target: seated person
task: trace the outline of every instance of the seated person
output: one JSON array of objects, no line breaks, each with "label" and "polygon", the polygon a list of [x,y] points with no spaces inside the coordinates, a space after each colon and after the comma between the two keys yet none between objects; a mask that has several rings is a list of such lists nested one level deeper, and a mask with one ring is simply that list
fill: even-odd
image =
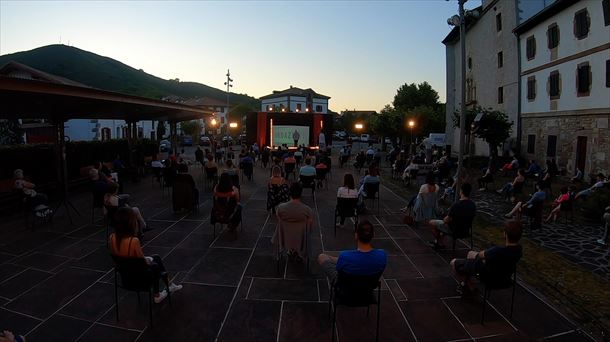
[{"label": "seated person", "polygon": [[302,149],[297,149],[294,153],[294,158],[296,162],[297,166],[300,165],[302,160],[303,160],[303,156],[304,156],[302,151],[300,150]]},{"label": "seated person", "polygon": [[[119,186],[115,183],[110,183],[106,189],[106,193],[104,196],[104,201],[105,211],[106,215],[111,215],[113,214],[108,212],[108,207],[121,208],[125,207],[133,211],[138,224],[137,227],[138,236],[143,237],[143,231],[147,229],[147,225],[138,207],[130,207],[126,202],[126,197],[121,197],[118,193]],[[116,222],[114,217],[110,217],[109,220]]]},{"label": "seated person", "polygon": [[580,168],[577,168],[576,171],[575,176],[570,179],[570,180],[572,183],[581,182],[583,181],[584,175]]},{"label": "seated person", "polygon": [[598,173],[596,177],[596,181],[591,187],[581,191],[576,194],[575,200],[581,198],[585,199],[589,196],[595,191],[604,187],[607,183],[605,179],[605,177],[602,173]]},{"label": "seated person", "polygon": [[503,187],[502,189],[497,190],[498,193],[503,195],[506,196],[513,193],[514,190],[520,188],[518,187],[522,187],[525,180],[524,170],[522,169],[518,169],[517,171],[517,175],[511,183],[506,183]]},{"label": "seated person", "polygon": [[304,256],[306,252],[303,245],[300,243],[302,236],[300,235],[291,234],[291,232],[300,232],[303,226],[309,227],[310,230],[313,225],[314,219],[314,214],[312,209],[301,201],[301,197],[303,188],[299,182],[293,182],[290,186],[290,201],[278,205],[276,210],[279,223],[283,226],[285,236],[284,241],[284,245],[288,250],[290,255],[297,255],[300,257]]},{"label": "seated person", "polygon": [[519,162],[517,158],[517,156],[513,156],[513,158],[510,163],[503,164],[502,171],[507,172],[505,171],[515,170],[519,169]]},{"label": "seated person", "polygon": [[532,195],[528,201],[524,203],[519,201],[512,210],[508,213],[503,216],[508,219],[512,218],[516,214],[520,215],[525,212],[526,215],[530,216],[534,213],[531,212],[535,205],[542,205],[546,198],[546,193],[541,188],[540,184],[536,184],[536,192]]},{"label": "seated person", "polygon": [[188,188],[191,192],[191,196],[193,200],[193,203],[189,200],[182,201],[179,195],[189,195],[187,194],[181,194],[177,195],[175,192],[172,199],[174,206],[174,210],[178,210],[184,208],[189,210],[199,202],[199,190],[197,189],[195,181],[192,175],[189,174],[188,166],[184,164],[180,164],[178,167],[178,173],[174,181],[174,191],[181,191],[176,189],[177,184],[187,184]]},{"label": "seated person", "polygon": [[226,166],[222,173],[226,173],[230,176],[233,176],[238,175],[238,172],[233,163],[232,159],[228,159],[225,164]]},{"label": "seated person", "polygon": [[380,184],[380,180],[378,172],[378,168],[377,168],[372,165],[371,165],[368,170],[368,174],[363,177],[360,182],[360,186],[358,192],[362,202],[363,198],[368,196],[365,191],[365,184]]},{"label": "seated person", "polygon": [[463,295],[472,294],[476,288],[472,278],[487,271],[486,264],[492,262],[497,265],[514,268],[522,255],[522,247],[518,244],[522,234],[522,227],[520,222],[514,221],[507,221],[504,230],[505,242],[505,246],[494,246],[480,252],[472,251],[468,252],[466,259],[453,259],[450,263],[454,275],[460,282],[457,292]]},{"label": "seated person", "polygon": [[455,181],[453,177],[449,177],[446,182],[446,186],[440,198],[440,200],[444,200],[447,198],[453,198],[455,191]]},{"label": "seated person", "polygon": [[[218,184],[215,186],[213,195],[214,205],[210,219],[212,224],[214,224],[218,221],[223,222],[228,222],[228,228],[233,231],[241,222],[241,209],[239,189],[233,185],[230,175],[224,171],[220,177]],[[221,199],[225,199],[227,204],[233,201],[235,206],[231,212],[224,212],[225,208],[229,208],[232,206],[224,207],[216,206],[216,204]]]},{"label": "seated person", "polygon": [[[358,192],[355,188],[355,184],[353,175],[347,172],[344,176],[343,186],[339,187],[337,193],[337,198],[358,198]],[[343,227],[345,221],[345,217],[340,216],[340,223],[339,227]]]},{"label": "seated person", "polygon": [[360,151],[357,155],[356,157],[356,161],[354,165],[355,167],[359,169],[363,168],[365,164],[367,159],[366,158],[364,151]]},{"label": "seated person", "polygon": [[267,205],[267,210],[272,210],[273,213],[275,213],[276,207],[280,204],[289,201],[289,186],[286,180],[282,176],[282,172],[280,166],[274,166],[272,169],[272,176],[268,182]]},{"label": "seated person", "polygon": [[562,187],[560,191],[561,191],[560,195],[557,197],[551,205],[552,209],[548,217],[543,222],[547,223],[551,221],[555,222],[560,212],[561,208],[561,204],[570,200],[570,195],[569,191],[567,187]]},{"label": "seated person", "polygon": [[[35,190],[36,186],[35,184],[24,179],[24,175],[23,170],[17,168],[14,172],[14,181],[13,188],[22,191],[26,201],[30,207],[35,209],[36,207],[48,204],[48,198],[46,194],[40,193]],[[52,214],[52,209],[46,209],[44,216]]]},{"label": "seated person", "polygon": [[606,245],[610,242],[610,206],[605,207],[605,212],[603,216],[603,219],[605,223],[605,227],[603,236],[599,239],[596,242],[601,245],[605,246]]},{"label": "seated person", "polygon": [[299,173],[300,176],[316,176],[316,171],[315,167],[311,166],[311,158],[306,158],[305,161],[305,165],[300,168]]},{"label": "seated person", "polygon": [[469,229],[476,214],[476,206],[474,202],[469,199],[473,187],[468,183],[463,183],[460,188],[460,200],[451,206],[448,213],[443,220],[430,220],[428,223],[436,240],[429,242],[435,248],[444,248],[444,234],[453,234],[459,229]]},{"label": "seated person", "polygon": [[493,180],[493,168],[491,167],[487,167],[485,171],[484,175],[477,180],[479,187],[479,191],[482,191],[486,189],[486,184],[492,182]]},{"label": "seated person", "polygon": [[214,156],[211,154],[207,154],[206,159],[207,159],[204,164],[204,167],[208,169],[210,169],[214,168],[218,169],[218,165],[217,164],[214,160]]},{"label": "seated person", "polygon": [[151,166],[154,170],[154,168],[160,169],[165,167],[164,166],[162,162],[160,161],[155,157],[153,157],[153,160],[151,162]]},{"label": "seated person", "polygon": [[153,284],[153,288],[154,302],[158,304],[162,302],[168,295],[167,291],[174,292],[182,289],[182,285],[177,285],[173,283],[169,283],[169,289],[160,290],[159,285],[159,281],[165,270],[162,260],[159,255],[147,256],[144,255],[139,239],[135,236],[138,229],[137,219],[133,210],[124,207],[118,210],[116,216],[116,224],[115,231],[109,236],[109,244],[113,255],[126,258],[144,258],[157,279]]},{"label": "seated person", "polygon": [[283,158],[284,164],[296,164],[296,160],[293,154],[287,154],[285,158]]},{"label": "seated person", "polygon": [[320,254],[318,257],[318,262],[332,285],[335,281],[339,271],[352,275],[363,275],[361,276],[381,274],[384,270],[387,264],[387,256],[385,250],[373,248],[371,242],[374,237],[374,227],[368,220],[364,220],[359,223],[355,233],[355,239],[357,243],[357,249],[341,251],[338,257],[331,256],[326,254]]},{"label": "seated person", "polygon": [[534,177],[542,172],[542,168],[539,166],[535,160],[531,159],[530,162],[528,169],[525,172],[526,177]]}]

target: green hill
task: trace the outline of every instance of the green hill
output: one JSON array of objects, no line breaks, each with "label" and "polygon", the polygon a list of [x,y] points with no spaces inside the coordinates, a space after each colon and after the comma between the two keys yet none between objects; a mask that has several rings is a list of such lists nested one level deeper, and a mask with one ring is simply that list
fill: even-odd
[{"label": "green hill", "polygon": [[[206,97],[222,100],[226,99],[226,91],[195,82],[179,82],[172,80],[166,80],[131,67],[116,60],[76,48],[64,45],[50,45],[39,48],[0,56],[0,67],[12,60],[46,72],[73,80],[92,87],[134,95],[159,99],[166,96],[175,95],[183,98]],[[260,101],[255,98],[245,95],[231,93],[230,100],[232,104],[244,104],[256,109],[260,108]]]}]

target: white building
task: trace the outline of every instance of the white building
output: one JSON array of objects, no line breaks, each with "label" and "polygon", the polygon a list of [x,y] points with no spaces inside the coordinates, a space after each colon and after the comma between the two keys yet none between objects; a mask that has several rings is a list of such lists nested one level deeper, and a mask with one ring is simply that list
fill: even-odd
[{"label": "white building", "polygon": [[520,101],[523,138],[521,142],[524,155],[536,159],[555,158],[559,166],[572,175],[578,166],[585,174],[610,171],[610,135],[609,131],[610,107],[610,0],[569,1],[558,0],[516,28],[515,33],[519,38],[521,96]]},{"label": "white building", "polygon": [[273,91],[272,94],[261,97],[261,111],[267,112],[272,111],[298,112],[309,113],[317,113],[328,114],[328,101],[330,97],[316,93],[312,88],[304,89],[290,86],[290,88],[282,91]]},{"label": "white building", "polygon": [[[482,5],[470,11],[466,21],[466,105],[469,109],[478,106],[501,111],[507,114],[509,120],[514,122],[511,134],[512,144],[517,140],[519,129],[518,115],[519,91],[518,83],[519,75],[517,40],[512,31],[518,24],[549,4],[550,0],[483,0]],[[454,27],[442,42],[446,47],[446,125],[447,143],[453,146],[452,152],[457,153],[459,142],[459,129],[453,127],[453,114],[459,111],[461,102],[461,56],[459,27]],[[488,145],[480,139],[471,140],[466,136],[466,152],[478,155],[488,155],[489,151]]]}]

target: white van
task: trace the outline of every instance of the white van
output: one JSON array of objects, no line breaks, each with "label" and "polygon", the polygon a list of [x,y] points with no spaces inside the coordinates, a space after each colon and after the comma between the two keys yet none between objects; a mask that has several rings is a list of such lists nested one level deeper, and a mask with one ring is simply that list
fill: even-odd
[{"label": "white van", "polygon": [[361,134],[360,138],[360,142],[368,142],[369,140],[369,134]]}]

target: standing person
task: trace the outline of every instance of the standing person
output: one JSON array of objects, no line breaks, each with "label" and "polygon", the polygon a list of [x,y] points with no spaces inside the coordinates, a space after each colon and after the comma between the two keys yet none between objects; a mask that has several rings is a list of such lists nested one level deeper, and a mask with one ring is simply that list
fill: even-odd
[{"label": "standing person", "polygon": [[522,248],[519,242],[522,235],[522,226],[520,222],[514,221],[508,221],[505,225],[504,233],[505,239],[505,246],[494,246],[482,251],[469,251],[466,259],[453,259],[450,263],[452,271],[455,276],[460,282],[457,292],[462,295],[472,294],[475,289],[475,285],[471,278],[479,274],[484,274],[487,270],[486,265],[492,262],[497,265],[513,269],[522,256]]},{"label": "standing person", "polygon": [[335,283],[338,272],[343,272],[352,275],[360,275],[364,276],[380,274],[384,271],[387,264],[387,253],[382,249],[374,249],[371,243],[374,237],[374,227],[367,219],[359,223],[354,236],[358,247],[354,250],[347,250],[341,251],[338,257],[331,256],[326,254],[320,254],[318,257],[318,263],[322,268],[330,282],[332,287]]},{"label": "standing person", "polygon": [[473,187],[468,183],[463,183],[460,188],[460,200],[451,206],[448,213],[443,220],[430,220],[428,223],[436,240],[429,242],[435,248],[444,248],[444,234],[454,234],[461,229],[469,229],[476,214],[476,204],[469,198]]},{"label": "standing person", "polygon": [[181,289],[183,285],[177,285],[173,283],[169,283],[169,288],[160,292],[159,281],[166,270],[161,259],[158,255],[148,256],[144,255],[139,239],[135,236],[137,229],[137,222],[134,212],[128,208],[121,208],[117,211],[116,218],[116,223],[115,231],[109,236],[109,244],[113,255],[125,258],[144,258],[156,279],[153,283],[153,288],[154,302],[158,304],[162,302],[168,295],[167,290],[172,293]]},{"label": "standing person", "polygon": [[603,216],[603,217],[605,224],[605,228],[604,233],[602,237],[596,241],[597,243],[605,246],[606,245],[610,242],[610,206],[609,206],[605,208],[605,212]]},{"label": "standing person", "polygon": [[295,129],[292,135],[293,140],[294,142],[294,146],[296,147],[298,146],[298,142],[300,138],[300,135],[297,129]]},{"label": "standing person", "polygon": [[200,163],[203,167],[204,163],[204,154],[202,150],[201,150],[199,146],[197,146],[195,153],[195,157],[196,161]]}]

